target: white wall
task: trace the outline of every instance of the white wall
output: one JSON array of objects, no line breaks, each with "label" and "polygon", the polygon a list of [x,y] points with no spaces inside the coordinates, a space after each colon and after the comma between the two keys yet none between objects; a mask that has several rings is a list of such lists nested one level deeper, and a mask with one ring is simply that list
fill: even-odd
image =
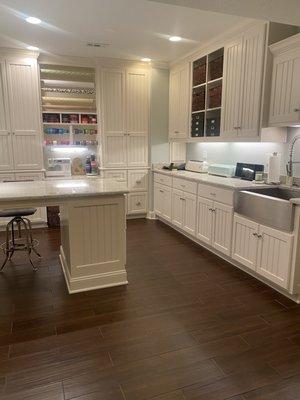
[{"label": "white wall", "polygon": [[[235,165],[238,162],[243,162],[264,164],[267,169],[267,161],[269,153],[277,152],[282,154],[281,165],[281,172],[285,175],[285,165],[288,159],[289,147],[289,143],[295,135],[300,135],[300,128],[288,128],[288,143],[284,144],[272,143],[189,143],[187,147],[187,159],[196,159],[203,160],[203,151],[207,151],[207,158],[208,162],[231,164]],[[300,161],[300,141],[295,145],[294,160]],[[294,175],[300,178],[300,164],[294,166]]]}]

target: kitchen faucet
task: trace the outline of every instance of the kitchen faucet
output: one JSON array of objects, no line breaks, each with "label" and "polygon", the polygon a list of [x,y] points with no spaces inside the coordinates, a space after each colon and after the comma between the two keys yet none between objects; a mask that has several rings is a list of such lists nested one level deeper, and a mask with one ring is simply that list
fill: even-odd
[{"label": "kitchen faucet", "polygon": [[300,140],[300,135],[296,135],[298,136],[295,136],[291,143],[290,148],[289,156],[289,160],[287,164],[286,165],[287,176],[291,178],[293,177],[293,164],[300,164],[300,161],[293,161],[293,157],[294,147],[297,141]]}]

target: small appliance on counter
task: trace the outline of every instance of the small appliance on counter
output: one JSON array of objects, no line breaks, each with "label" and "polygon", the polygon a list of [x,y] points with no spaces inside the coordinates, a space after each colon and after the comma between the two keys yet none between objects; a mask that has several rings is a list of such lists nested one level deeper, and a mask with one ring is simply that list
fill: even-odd
[{"label": "small appliance on counter", "polygon": [[163,169],[172,171],[173,170],[183,170],[185,169],[185,165],[183,162],[182,164],[174,163],[173,162],[168,165],[165,165],[161,168]]},{"label": "small appliance on counter", "polygon": [[275,184],[281,183],[280,182],[280,171],[281,155],[276,152],[273,153],[273,154],[269,156],[268,165],[268,183]]},{"label": "small appliance on counter", "polygon": [[249,181],[255,180],[256,173],[263,173],[264,169],[264,165],[258,164],[241,163],[237,163],[235,173],[235,177],[238,178],[245,180],[251,180]]},{"label": "small appliance on counter", "polygon": [[235,174],[236,167],[234,165],[224,164],[210,164],[208,168],[208,172],[210,175],[214,175],[224,177],[233,177]]},{"label": "small appliance on counter", "polygon": [[69,158],[48,158],[48,168],[45,173],[47,177],[56,177],[67,176],[65,177],[71,176],[71,159]]},{"label": "small appliance on counter", "polygon": [[207,173],[208,171],[208,167],[209,165],[207,161],[195,160],[190,160],[186,162],[185,170],[194,172],[203,173]]}]

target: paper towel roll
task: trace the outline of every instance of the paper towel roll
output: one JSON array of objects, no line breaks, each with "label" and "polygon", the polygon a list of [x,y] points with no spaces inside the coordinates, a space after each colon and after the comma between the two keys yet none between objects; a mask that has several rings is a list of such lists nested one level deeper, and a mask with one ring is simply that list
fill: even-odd
[{"label": "paper towel roll", "polygon": [[268,183],[279,183],[280,181],[280,166],[281,158],[280,154],[276,153],[272,153],[274,154],[269,157],[268,168]]}]

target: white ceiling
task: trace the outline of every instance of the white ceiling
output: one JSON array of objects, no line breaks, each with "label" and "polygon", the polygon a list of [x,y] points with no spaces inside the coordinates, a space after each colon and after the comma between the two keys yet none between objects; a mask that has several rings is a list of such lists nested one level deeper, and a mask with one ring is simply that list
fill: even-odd
[{"label": "white ceiling", "polygon": [[[131,59],[139,59],[143,57],[149,57],[156,61],[171,61],[197,48],[202,43],[243,22],[245,18],[213,12],[198,10],[142,0],[4,0],[0,0],[0,47],[10,47],[25,48],[29,45],[37,46],[44,52],[59,55],[90,57],[109,57]],[[29,15],[37,17],[45,21],[40,25],[31,25],[23,20]],[[93,42],[110,43],[107,48],[90,48],[86,46],[86,42]],[[170,35],[178,35],[184,38],[182,42],[172,43],[167,40]]]}]

